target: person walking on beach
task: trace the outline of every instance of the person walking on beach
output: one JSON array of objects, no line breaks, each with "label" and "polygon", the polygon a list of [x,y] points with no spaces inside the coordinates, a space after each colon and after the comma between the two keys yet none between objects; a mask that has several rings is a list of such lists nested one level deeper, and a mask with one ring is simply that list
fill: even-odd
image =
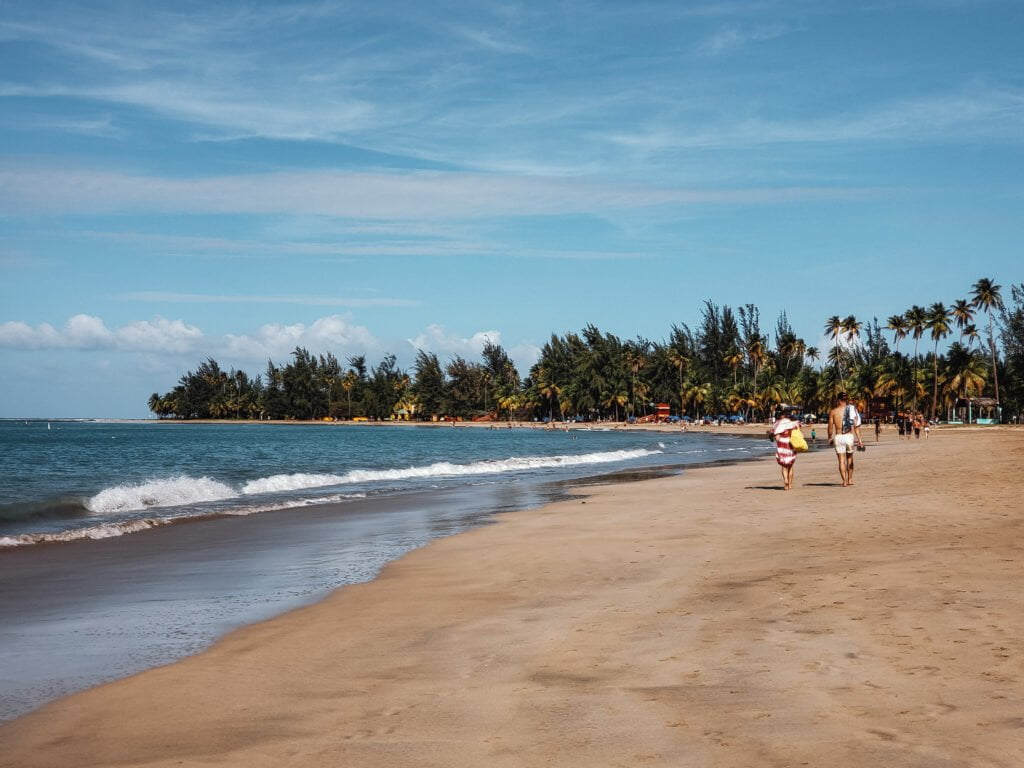
[{"label": "person walking on beach", "polygon": [[874,421],[874,428],[876,443],[879,442],[881,429],[881,425],[880,418],[876,417]]},{"label": "person walking on beach", "polygon": [[791,418],[792,409],[784,409],[772,429],[772,433],[776,446],[776,456],[777,462],[780,466],[785,490],[791,490],[792,486],[796,454],[791,445],[791,434],[800,427],[799,423]]},{"label": "person walking on beach", "polygon": [[839,469],[843,487],[853,485],[854,459],[854,449],[855,443],[858,450],[863,450],[863,444],[860,433],[861,418],[855,406],[849,403],[848,396],[844,391],[837,396],[837,405],[829,412],[828,431],[828,437],[837,454]]}]

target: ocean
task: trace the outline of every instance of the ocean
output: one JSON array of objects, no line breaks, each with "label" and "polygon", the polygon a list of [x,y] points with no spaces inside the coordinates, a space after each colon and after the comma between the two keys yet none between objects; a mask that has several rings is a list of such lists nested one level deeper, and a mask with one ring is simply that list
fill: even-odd
[{"label": "ocean", "polygon": [[196,653],[227,631],[309,603],[341,586],[371,579],[386,563],[431,540],[490,522],[497,513],[535,507],[564,495],[567,486],[614,473],[675,472],[693,464],[766,455],[773,449],[767,441],[703,433],[657,433],[595,427],[569,432],[531,428],[222,424],[0,420],[0,597],[0,720],[17,716],[59,696]]}]

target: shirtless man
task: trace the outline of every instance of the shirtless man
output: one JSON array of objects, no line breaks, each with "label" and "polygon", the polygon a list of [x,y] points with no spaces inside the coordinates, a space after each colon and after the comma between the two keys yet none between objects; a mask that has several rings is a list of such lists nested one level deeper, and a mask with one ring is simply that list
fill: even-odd
[{"label": "shirtless man", "polygon": [[833,445],[837,454],[839,469],[843,487],[853,485],[854,461],[854,444],[860,449],[864,448],[860,433],[861,418],[855,406],[849,404],[847,395],[844,391],[837,396],[838,404],[829,412],[828,429],[828,435],[829,443]]}]

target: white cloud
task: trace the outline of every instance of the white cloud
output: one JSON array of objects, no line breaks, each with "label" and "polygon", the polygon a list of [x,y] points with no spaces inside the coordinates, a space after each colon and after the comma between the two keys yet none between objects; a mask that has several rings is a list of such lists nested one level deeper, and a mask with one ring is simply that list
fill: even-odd
[{"label": "white cloud", "polygon": [[[33,326],[21,321],[0,322],[0,348],[27,350],[49,350],[116,351],[140,354],[150,365],[161,356],[211,356],[232,363],[261,364],[269,358],[279,361],[285,361],[296,347],[303,347],[315,354],[332,352],[342,359],[355,354],[365,354],[373,361],[390,352],[397,353],[402,364],[410,364],[415,350],[422,349],[436,353],[444,362],[457,355],[478,360],[486,342],[501,343],[502,333],[496,330],[479,331],[467,336],[451,333],[440,325],[432,324],[414,337],[402,341],[380,339],[368,328],[353,321],[351,316],[338,314],[321,317],[310,323],[268,323],[249,333],[227,333],[221,336],[207,336],[201,329],[180,319],[172,320],[157,316],[150,320],[135,321],[112,329],[99,317],[81,314],[71,317],[61,329],[46,322]],[[536,360],[539,350],[534,344],[523,342],[507,350],[524,372]]]},{"label": "white cloud", "polygon": [[289,325],[275,324],[265,324],[252,334],[225,334],[223,341],[223,353],[229,357],[248,360],[284,359],[298,346],[304,347],[315,353],[333,352],[340,357],[380,352],[380,343],[367,328],[353,323],[349,317],[333,315],[320,318],[309,325],[298,323]]},{"label": "white cloud", "polygon": [[415,349],[435,353],[443,361],[458,355],[468,359],[474,359],[479,357],[487,341],[496,344],[501,344],[501,332],[494,330],[480,331],[469,337],[465,337],[450,333],[442,326],[438,324],[431,324],[422,332],[415,337],[406,340]]},{"label": "white cloud", "polygon": [[169,320],[158,316],[152,321],[137,321],[119,328],[116,333],[119,347],[131,350],[174,353],[187,353],[197,348],[204,337],[200,329],[185,323],[181,320]]},{"label": "white cloud", "polygon": [[60,346],[61,335],[50,325],[46,323],[33,327],[22,321],[8,321],[0,324],[0,347],[30,349],[36,349]]},{"label": "white cloud", "polygon": [[69,319],[63,335],[67,346],[78,349],[101,348],[107,348],[113,346],[115,339],[114,335],[100,318],[83,314],[78,314]]},{"label": "white cloud", "polygon": [[197,348],[204,337],[200,330],[179,320],[170,321],[158,316],[151,321],[137,321],[113,330],[109,329],[101,318],[84,314],[79,314],[70,318],[62,329],[57,329],[48,323],[32,326],[22,321],[10,321],[0,324],[0,347],[16,349],[35,349],[120,350],[155,352],[187,352]]},{"label": "white cloud", "polygon": [[525,375],[539,358],[542,350],[539,346],[529,342],[522,342],[507,349],[509,355],[515,363],[521,374]]}]

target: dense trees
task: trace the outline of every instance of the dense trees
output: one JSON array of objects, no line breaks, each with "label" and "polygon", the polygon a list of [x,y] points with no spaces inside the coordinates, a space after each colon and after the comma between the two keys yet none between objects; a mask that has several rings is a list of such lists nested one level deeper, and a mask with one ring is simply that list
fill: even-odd
[{"label": "dense trees", "polygon": [[[149,408],[160,417],[305,419],[366,417],[371,419],[493,416],[497,418],[622,418],[648,414],[654,402],[667,402],[677,414],[740,414],[749,419],[767,416],[778,402],[797,402],[810,411],[824,411],[839,390],[847,390],[864,405],[879,410],[915,410],[943,417],[959,398],[986,395],[999,398],[1005,419],[1020,414],[1024,401],[1024,285],[1012,286],[1010,307],[1005,306],[1000,287],[987,278],[975,282],[969,298],[911,307],[881,323],[834,315],[823,327],[830,349],[819,367],[820,351],[795,334],[784,311],[776,320],[773,334],[762,331],[760,310],[750,303],[735,310],[705,301],[696,330],[674,324],[665,340],[623,339],[589,324],[579,332],[551,335],[524,380],[503,347],[488,341],[478,362],[458,356],[443,363],[435,353],[419,350],[409,372],[402,370],[392,354],[371,367],[364,356],[352,356],[342,365],[333,354],[315,355],[300,347],[285,365],[268,362],[264,375],[251,378],[242,371],[223,371],[212,358],[185,374],[169,393],[150,397]],[[988,350],[982,350],[974,321],[978,312],[986,313]],[[900,353],[898,344],[909,336],[914,342],[912,355]],[[943,355],[938,348],[955,329],[960,334]],[[932,344],[922,357],[919,340],[927,333]]]}]

